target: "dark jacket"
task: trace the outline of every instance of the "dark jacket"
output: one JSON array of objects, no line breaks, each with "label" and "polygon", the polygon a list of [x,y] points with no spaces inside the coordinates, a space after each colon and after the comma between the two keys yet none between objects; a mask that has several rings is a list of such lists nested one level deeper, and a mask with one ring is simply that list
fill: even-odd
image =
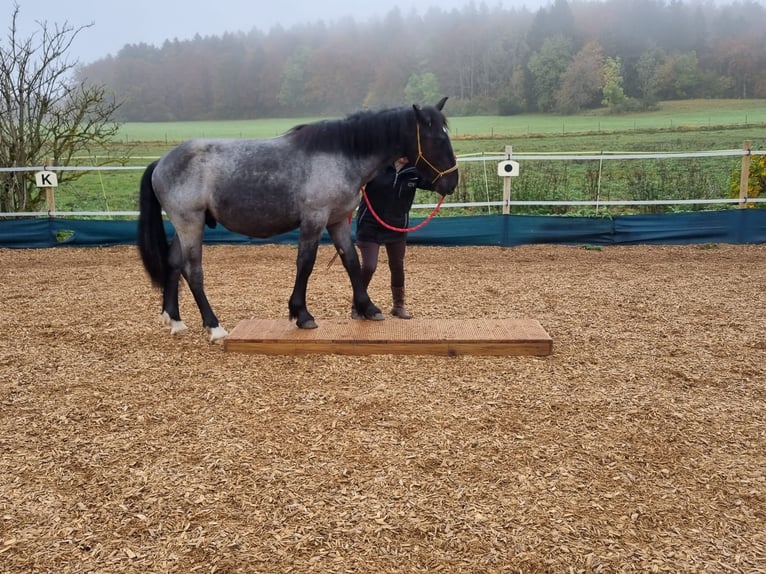
[{"label": "dark jacket", "polygon": [[[420,176],[414,167],[406,165],[397,173],[393,166],[388,167],[367,183],[365,190],[373,210],[384,222],[393,227],[406,229],[409,225],[409,213],[415,197],[416,190],[421,180]],[[377,221],[370,211],[363,196],[357,210],[357,221],[356,240],[381,244],[406,241],[407,233],[387,229]]]}]

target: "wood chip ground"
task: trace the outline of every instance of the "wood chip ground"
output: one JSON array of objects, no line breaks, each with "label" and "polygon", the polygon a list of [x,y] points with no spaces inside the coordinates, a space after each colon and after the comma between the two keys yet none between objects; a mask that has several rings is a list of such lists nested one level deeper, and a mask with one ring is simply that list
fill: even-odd
[{"label": "wood chip ground", "polygon": [[[159,323],[160,294],[149,285],[134,247],[0,251],[0,573],[53,573],[458,572],[556,573],[625,572],[766,572],[766,246],[696,246],[453,248],[411,246],[408,251],[408,303],[416,318],[531,318],[539,320],[555,343],[549,357],[309,356],[267,356],[227,353],[207,340],[188,289],[182,288],[182,312],[190,331],[173,337]],[[204,251],[208,295],[224,326],[231,329],[244,317],[285,318],[295,267],[294,246],[213,246]],[[350,305],[350,285],[339,262],[328,268],[333,249],[323,245],[309,285],[309,308],[318,320],[347,316]],[[387,312],[391,306],[384,257],[370,295]]]}]

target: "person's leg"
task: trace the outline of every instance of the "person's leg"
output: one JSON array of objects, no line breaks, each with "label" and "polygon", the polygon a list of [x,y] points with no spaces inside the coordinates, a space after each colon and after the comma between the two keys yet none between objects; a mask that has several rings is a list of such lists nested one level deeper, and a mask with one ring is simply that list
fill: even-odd
[{"label": "person's leg", "polygon": [[[359,241],[357,243],[361,256],[361,263],[362,279],[366,290],[377,268],[379,254],[379,243]],[[351,315],[352,319],[358,319],[360,318],[355,308],[352,305]]]},{"label": "person's leg", "polygon": [[404,262],[406,251],[406,241],[386,244],[386,248],[388,257],[388,261],[391,277],[391,287],[393,302],[393,307],[390,314],[403,319],[409,319],[413,317],[407,310],[405,306],[405,279]]},{"label": "person's leg", "polygon": [[368,242],[358,241],[357,244],[361,254],[361,261],[362,277],[365,288],[367,288],[376,270],[378,262],[380,245],[373,242]]}]

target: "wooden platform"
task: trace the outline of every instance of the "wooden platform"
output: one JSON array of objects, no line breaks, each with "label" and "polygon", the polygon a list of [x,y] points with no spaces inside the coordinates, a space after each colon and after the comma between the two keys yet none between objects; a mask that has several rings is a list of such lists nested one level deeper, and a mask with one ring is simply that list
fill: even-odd
[{"label": "wooden platform", "polygon": [[519,319],[421,319],[402,320],[391,318],[381,321],[318,318],[318,329],[305,330],[297,328],[293,321],[268,319],[242,320],[223,341],[224,351],[278,355],[290,355],[320,353],[356,355],[379,354],[424,355],[490,355],[494,356],[527,355],[544,356],[552,353],[552,340],[537,320]]}]

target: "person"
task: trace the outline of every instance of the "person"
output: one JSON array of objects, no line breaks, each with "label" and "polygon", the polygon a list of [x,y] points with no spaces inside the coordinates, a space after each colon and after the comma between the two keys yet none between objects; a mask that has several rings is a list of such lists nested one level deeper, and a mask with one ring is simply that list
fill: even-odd
[{"label": "person", "polygon": [[[415,197],[416,190],[421,180],[415,167],[408,165],[407,157],[401,157],[366,184],[365,191],[370,207],[363,196],[358,207],[357,214],[356,242],[361,254],[362,278],[366,289],[377,269],[380,246],[384,245],[387,253],[393,304],[391,315],[403,319],[413,318],[405,305],[405,276],[404,263],[406,250],[407,232],[389,229],[379,222],[375,214],[388,225],[400,229],[406,229],[409,224],[409,213]],[[353,308],[351,317],[358,318]]]}]

